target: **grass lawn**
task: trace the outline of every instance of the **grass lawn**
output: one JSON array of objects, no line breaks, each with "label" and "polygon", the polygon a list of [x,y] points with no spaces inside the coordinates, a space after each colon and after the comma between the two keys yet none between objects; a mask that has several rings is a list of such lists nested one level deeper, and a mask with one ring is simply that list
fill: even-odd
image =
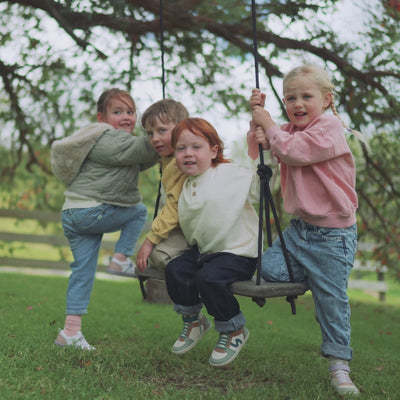
[{"label": "grass lawn", "polygon": [[[297,315],[291,316],[289,304],[282,298],[269,300],[262,309],[249,299],[240,297],[242,310],[247,320],[250,337],[238,358],[229,366],[219,369],[209,366],[208,359],[218,336],[215,330],[210,331],[193,350],[182,356],[172,354],[170,349],[181,330],[181,320],[169,305],[152,304],[142,301],[138,282],[134,279],[117,281],[96,280],[88,315],[83,318],[83,331],[88,341],[98,349],[94,353],[57,348],[53,344],[58,328],[63,327],[67,278],[4,273],[0,275],[0,345],[2,360],[0,364],[0,399],[7,400],[27,399],[76,400],[182,399],[293,400],[327,400],[340,398],[331,388],[327,372],[327,361],[320,356],[320,332],[314,317],[314,308],[310,294],[297,299]],[[400,334],[400,315],[399,290],[395,289],[396,299],[383,304],[374,299],[351,294],[354,360],[351,364],[353,380],[361,391],[360,399],[372,400],[377,399],[400,400],[399,338]]]}]

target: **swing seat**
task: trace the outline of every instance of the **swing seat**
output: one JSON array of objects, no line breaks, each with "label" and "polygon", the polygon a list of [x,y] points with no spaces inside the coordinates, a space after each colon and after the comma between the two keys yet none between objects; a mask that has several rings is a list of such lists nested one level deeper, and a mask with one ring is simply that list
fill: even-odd
[{"label": "swing seat", "polygon": [[[252,280],[234,282],[231,286],[232,294],[248,297],[255,299],[261,299],[277,297],[290,297],[294,298],[305,293],[308,289],[303,283],[281,282],[268,282],[261,280],[260,285],[257,285],[254,277]],[[140,282],[143,298],[146,298],[146,291],[143,283],[148,279],[156,279],[165,281],[165,272],[150,266],[144,272],[138,271],[137,274]]]},{"label": "swing seat", "polygon": [[255,277],[254,279],[246,281],[240,281],[236,282],[231,285],[231,289],[234,294],[254,298],[262,298],[285,297],[296,297],[300,295],[304,295],[308,289],[305,285],[301,283],[287,282],[267,282],[262,280],[258,286],[256,283]]}]

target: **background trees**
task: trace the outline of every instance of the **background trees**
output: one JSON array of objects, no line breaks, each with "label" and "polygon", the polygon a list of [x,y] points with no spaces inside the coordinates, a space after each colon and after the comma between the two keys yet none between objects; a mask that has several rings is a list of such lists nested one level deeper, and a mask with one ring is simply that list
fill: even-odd
[{"label": "background trees", "polygon": [[[58,209],[62,200],[62,189],[52,177],[49,162],[49,147],[53,140],[71,133],[75,128],[93,120],[96,98],[105,87],[116,86],[128,88],[133,94],[141,111],[161,97],[160,0],[119,0],[109,1],[87,0],[0,0],[0,65],[1,177],[3,204]],[[357,158],[360,201],[359,221],[360,235],[383,245],[375,254],[392,264],[392,272],[398,268],[399,232],[397,225],[399,205],[399,184],[395,168],[399,160],[398,131],[400,123],[399,82],[399,1],[350,2],[335,0],[327,1],[257,0],[257,26],[261,88],[268,93],[268,102],[276,108],[277,118],[284,119],[284,114],[280,115],[281,77],[292,66],[305,62],[313,62],[323,65],[330,71],[336,85],[338,109],[347,123],[370,137],[373,153],[367,154],[353,138],[349,138]],[[247,125],[242,124],[249,119],[247,100],[254,83],[252,29],[250,0],[165,0],[163,18],[166,79],[166,96],[185,102],[192,114],[202,114],[217,126],[222,135],[240,137]],[[143,190],[151,203],[158,172],[153,170],[148,178],[154,186]]]}]

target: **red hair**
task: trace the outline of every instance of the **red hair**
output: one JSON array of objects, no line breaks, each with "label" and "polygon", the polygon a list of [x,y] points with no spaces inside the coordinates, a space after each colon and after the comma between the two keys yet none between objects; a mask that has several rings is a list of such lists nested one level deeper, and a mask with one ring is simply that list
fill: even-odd
[{"label": "red hair", "polygon": [[225,159],[223,153],[224,145],[217,132],[215,128],[207,121],[201,118],[188,118],[179,122],[172,131],[171,138],[172,146],[175,150],[178,139],[183,131],[187,130],[196,135],[204,138],[209,142],[210,148],[216,145],[218,146],[217,155],[212,161],[212,166],[214,167],[222,163],[227,163],[232,162],[228,159]]}]

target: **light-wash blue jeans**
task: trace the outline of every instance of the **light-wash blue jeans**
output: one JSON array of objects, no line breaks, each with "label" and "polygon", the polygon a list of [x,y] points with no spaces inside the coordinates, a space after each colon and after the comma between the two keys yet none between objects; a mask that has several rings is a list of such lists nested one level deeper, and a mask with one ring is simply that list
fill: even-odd
[{"label": "light-wash blue jeans", "polygon": [[[357,229],[356,225],[346,228],[324,228],[309,224],[298,218],[292,220],[283,233],[284,241],[287,247],[295,281],[305,283],[311,290],[322,335],[321,353],[325,358],[330,356],[348,361],[352,360],[352,350],[350,346],[351,329],[350,324],[350,308],[347,293],[348,280],[354,261],[357,244]],[[271,246],[263,253],[261,270],[263,278],[268,281],[275,281],[286,282],[290,280],[280,241],[278,237]]]},{"label": "light-wash blue jeans", "polygon": [[142,231],[147,219],[147,210],[143,203],[130,207],[121,207],[105,204],[90,208],[83,208],[67,209],[62,212],[62,223],[65,235],[68,239],[74,260],[70,265],[72,272],[69,278],[67,293],[66,310],[66,315],[77,315],[86,314],[89,301],[94,282],[100,248],[103,234],[112,232],[121,231],[120,236],[115,247],[115,251],[129,256],[133,255],[136,243]]}]

